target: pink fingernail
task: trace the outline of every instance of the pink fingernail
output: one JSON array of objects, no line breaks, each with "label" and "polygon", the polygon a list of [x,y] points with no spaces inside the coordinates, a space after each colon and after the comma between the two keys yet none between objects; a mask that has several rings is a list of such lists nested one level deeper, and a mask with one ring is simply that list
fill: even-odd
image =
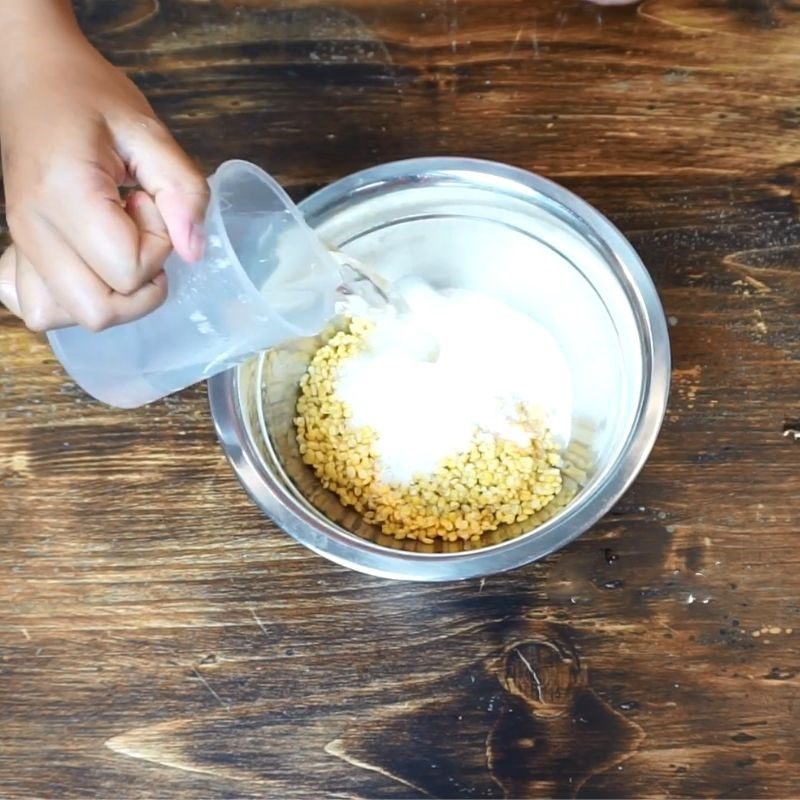
[{"label": "pink fingernail", "polygon": [[206,240],[202,226],[193,223],[190,230],[189,243],[189,249],[193,261],[198,261],[202,259],[204,253]]}]

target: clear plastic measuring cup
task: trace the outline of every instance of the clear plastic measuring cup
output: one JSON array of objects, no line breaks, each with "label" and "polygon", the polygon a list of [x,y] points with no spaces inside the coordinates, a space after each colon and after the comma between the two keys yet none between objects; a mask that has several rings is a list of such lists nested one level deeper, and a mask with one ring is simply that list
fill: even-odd
[{"label": "clear plastic measuring cup", "polygon": [[73,379],[89,394],[107,404],[123,408],[134,408],[168,395],[232,367],[249,356],[287,340],[317,333],[333,314],[338,290],[342,282],[341,264],[318,239],[284,190],[260,168],[243,161],[226,161],[209,180],[211,198],[205,224],[207,243],[202,263],[186,264],[173,252],[165,266],[169,287],[167,301],[157,310],[139,320],[95,334],[75,326],[48,334],[53,352]]}]

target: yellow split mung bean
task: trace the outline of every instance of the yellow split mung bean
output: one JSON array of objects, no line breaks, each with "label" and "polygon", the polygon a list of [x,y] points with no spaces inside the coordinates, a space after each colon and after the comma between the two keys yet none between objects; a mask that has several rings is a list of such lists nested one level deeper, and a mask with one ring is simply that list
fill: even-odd
[{"label": "yellow split mung bean", "polygon": [[416,476],[408,485],[382,481],[379,445],[374,430],[353,425],[351,411],[336,395],[338,367],[364,351],[373,325],[367,320],[355,318],[316,352],[301,382],[295,424],[302,461],[312,468],[324,487],[334,492],[343,504],[354,508],[365,520],[398,539],[412,539],[431,544],[437,539],[479,541],[482,535],[504,524],[525,522],[546,507],[562,490],[562,460],[537,409],[519,406],[514,422],[529,436],[526,446],[476,430],[469,448],[445,459],[432,474]]}]

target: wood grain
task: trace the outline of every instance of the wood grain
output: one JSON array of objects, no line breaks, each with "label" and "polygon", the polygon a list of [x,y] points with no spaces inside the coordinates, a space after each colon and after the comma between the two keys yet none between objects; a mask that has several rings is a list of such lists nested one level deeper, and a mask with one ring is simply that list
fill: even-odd
[{"label": "wood grain", "polygon": [[101,49],[138,81],[178,137],[207,171],[230,156],[251,159],[273,171],[298,197],[357,168],[410,155],[464,154],[511,162],[558,179],[606,212],[630,238],[653,273],[671,319],[675,385],[662,437],[637,485],[601,524],[558,555],[508,575],[443,587],[394,584],[347,572],[305,551],[263,519],[238,486],[216,444],[202,387],[137,412],[109,411],[89,401],[65,377],[44,344],[0,310],[0,775],[2,797],[421,797],[791,797],[800,794],[796,716],[800,700],[800,552],[796,545],[800,445],[782,432],[800,417],[800,228],[797,211],[800,159],[800,10],[787,0],[647,0],[633,8],[603,9],[575,0],[341,0],[324,5],[304,0],[86,0],[78,5],[83,25]]}]

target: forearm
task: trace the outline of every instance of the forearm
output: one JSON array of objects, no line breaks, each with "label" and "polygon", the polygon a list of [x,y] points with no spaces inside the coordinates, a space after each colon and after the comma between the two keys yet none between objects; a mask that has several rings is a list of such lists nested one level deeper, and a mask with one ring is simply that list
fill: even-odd
[{"label": "forearm", "polygon": [[49,42],[55,38],[74,39],[83,38],[77,23],[70,0],[0,0],[0,28],[3,32],[4,45],[0,54],[0,58],[4,58],[9,51],[13,56],[20,46],[27,47],[32,40],[41,39]]},{"label": "forearm", "polygon": [[0,48],[0,136],[5,134],[15,115],[12,110],[27,98],[39,95],[43,86],[69,80],[77,62],[100,57],[80,30],[70,0],[0,0],[0,29],[3,35],[3,44]]},{"label": "forearm", "polygon": [[88,44],[77,23],[70,0],[0,0],[0,29],[3,33],[3,45],[0,49],[0,98],[13,88],[18,89],[24,87],[26,76],[35,73],[38,65],[43,65],[77,47],[87,48]]}]

